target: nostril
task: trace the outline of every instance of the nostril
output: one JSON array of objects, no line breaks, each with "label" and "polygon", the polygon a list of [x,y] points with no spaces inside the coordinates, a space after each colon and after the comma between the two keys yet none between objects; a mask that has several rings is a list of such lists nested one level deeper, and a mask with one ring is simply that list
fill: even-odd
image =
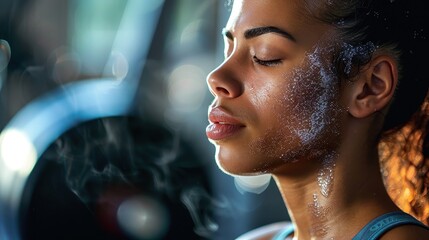
[{"label": "nostril", "polygon": [[229,91],[226,89],[222,87],[216,87],[216,91],[219,93],[221,93],[225,95],[229,95]]}]

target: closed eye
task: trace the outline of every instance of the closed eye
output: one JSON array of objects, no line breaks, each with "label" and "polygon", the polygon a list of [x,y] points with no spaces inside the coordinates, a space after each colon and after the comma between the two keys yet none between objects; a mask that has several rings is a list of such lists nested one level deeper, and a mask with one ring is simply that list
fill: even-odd
[{"label": "closed eye", "polygon": [[258,58],[259,57],[253,56],[253,61],[258,64],[264,66],[271,67],[279,65],[283,62],[282,61],[281,59],[263,60]]}]

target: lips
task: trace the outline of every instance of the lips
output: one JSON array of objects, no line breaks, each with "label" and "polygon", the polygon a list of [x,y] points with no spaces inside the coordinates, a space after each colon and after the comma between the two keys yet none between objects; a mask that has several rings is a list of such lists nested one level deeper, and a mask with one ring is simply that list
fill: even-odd
[{"label": "lips", "polygon": [[217,107],[211,110],[209,114],[209,119],[210,123],[206,129],[206,134],[209,139],[214,140],[221,140],[229,138],[239,133],[245,126],[245,125],[224,110],[223,108]]}]

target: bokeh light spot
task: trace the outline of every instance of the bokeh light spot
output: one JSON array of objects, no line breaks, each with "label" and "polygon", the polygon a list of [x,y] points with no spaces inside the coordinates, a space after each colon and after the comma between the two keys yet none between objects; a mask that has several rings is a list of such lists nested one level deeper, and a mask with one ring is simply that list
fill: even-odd
[{"label": "bokeh light spot", "polygon": [[172,71],[169,80],[169,86],[168,97],[172,108],[178,112],[187,113],[196,111],[201,106],[205,96],[206,92],[205,74],[202,69],[196,66],[192,65],[181,65]]},{"label": "bokeh light spot", "polygon": [[122,202],[117,211],[117,216],[119,224],[124,231],[135,239],[145,240],[146,239],[162,239],[169,227],[169,218],[167,210],[160,202],[145,196],[136,196]]},{"label": "bokeh light spot", "polygon": [[122,80],[127,76],[129,69],[129,65],[128,61],[124,55],[122,53],[118,52],[114,51],[116,52],[112,52],[112,73],[114,77],[118,80]]},{"label": "bokeh light spot", "polygon": [[30,173],[36,163],[37,157],[37,153],[35,148],[32,143],[24,133],[16,129],[8,129],[1,133],[0,138],[0,158],[6,168],[7,168],[11,171],[26,175]]}]

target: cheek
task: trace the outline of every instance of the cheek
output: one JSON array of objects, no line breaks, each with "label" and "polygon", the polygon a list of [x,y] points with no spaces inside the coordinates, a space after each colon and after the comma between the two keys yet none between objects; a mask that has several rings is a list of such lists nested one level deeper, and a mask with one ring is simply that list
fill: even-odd
[{"label": "cheek", "polygon": [[259,138],[255,139],[251,144],[252,153],[256,156],[265,156],[266,161],[262,161],[260,168],[264,169],[269,166],[273,168],[285,162],[291,162],[303,157],[310,152],[314,152],[318,148],[325,147],[329,139],[336,139],[339,135],[337,124],[342,109],[338,103],[339,94],[338,81],[333,72],[330,71],[318,56],[324,56],[316,52],[308,55],[304,65],[283,77],[282,82],[282,86],[277,86],[271,90],[269,95],[266,90],[264,96],[268,98],[265,104],[265,108],[260,110],[267,117],[263,119],[264,129]]},{"label": "cheek", "polygon": [[258,114],[257,130],[254,134],[249,143],[250,155],[254,158],[259,160],[254,163],[255,169],[263,173],[269,171],[286,162],[293,162],[297,156],[301,142],[296,132],[297,127],[303,116],[295,114],[295,107],[296,103],[302,101],[299,99],[304,97],[305,93],[293,91],[294,87],[289,84],[292,81],[284,77],[281,79],[277,79],[273,81],[283,84],[274,84],[270,86],[258,87],[258,92],[254,96],[253,106],[257,106],[255,110]]},{"label": "cheek", "polygon": [[312,58],[309,63],[308,67],[298,69],[292,74],[290,87],[285,92],[283,100],[283,104],[290,107],[290,113],[295,123],[293,127],[293,131],[299,138],[302,145],[307,145],[313,142],[325,132],[329,130],[332,134],[337,133],[332,126],[336,121],[341,109],[338,104],[339,98],[338,80],[334,74],[329,69],[322,66],[320,62]]}]

